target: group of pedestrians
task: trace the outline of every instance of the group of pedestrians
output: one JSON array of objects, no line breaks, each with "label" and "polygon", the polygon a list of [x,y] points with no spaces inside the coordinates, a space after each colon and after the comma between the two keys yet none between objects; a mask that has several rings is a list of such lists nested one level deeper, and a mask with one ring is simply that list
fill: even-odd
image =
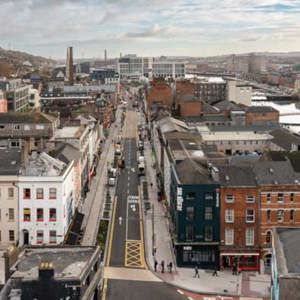
[{"label": "group of pedestrians", "polygon": [[[165,262],[163,259],[160,264],[161,272],[162,273],[166,272],[165,271]],[[167,263],[167,266],[169,273],[172,273],[173,268],[173,264],[171,261],[168,265]],[[155,258],[154,265],[154,271],[157,272],[158,270],[158,262]]]}]

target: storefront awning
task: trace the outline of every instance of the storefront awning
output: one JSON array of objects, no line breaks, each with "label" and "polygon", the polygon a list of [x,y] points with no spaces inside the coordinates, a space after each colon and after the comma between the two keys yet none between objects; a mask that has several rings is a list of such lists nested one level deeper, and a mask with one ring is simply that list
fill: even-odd
[{"label": "storefront awning", "polygon": [[221,256],[259,256],[259,253],[220,253]]}]

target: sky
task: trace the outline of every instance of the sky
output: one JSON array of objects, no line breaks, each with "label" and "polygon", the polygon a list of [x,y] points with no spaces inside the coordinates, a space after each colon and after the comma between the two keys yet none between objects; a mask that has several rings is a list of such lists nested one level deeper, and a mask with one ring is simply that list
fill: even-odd
[{"label": "sky", "polygon": [[210,56],[223,54],[268,51],[300,51],[300,0],[147,0],[0,0],[0,46],[9,49],[25,51],[34,54],[54,58],[64,58],[66,54],[66,46],[73,46],[75,58],[103,58],[105,48],[109,57],[117,57],[120,53],[124,54],[133,53],[144,56],[174,55],[179,56]]}]

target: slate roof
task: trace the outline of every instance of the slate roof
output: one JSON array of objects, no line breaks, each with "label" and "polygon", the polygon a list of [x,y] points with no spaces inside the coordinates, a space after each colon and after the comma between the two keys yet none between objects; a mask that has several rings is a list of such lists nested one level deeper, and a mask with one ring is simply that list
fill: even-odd
[{"label": "slate roof", "polygon": [[220,111],[240,111],[244,110],[244,108],[243,106],[227,100],[223,100],[214,104],[214,107],[218,109]]},{"label": "slate roof", "polygon": [[274,236],[275,252],[277,264],[279,275],[286,275],[289,273],[296,273],[299,277],[300,273],[300,253],[299,249],[300,241],[300,228],[281,228],[279,227],[274,229]]},{"label": "slate roof", "polygon": [[275,112],[279,112],[276,109],[270,106],[249,106],[246,110],[247,112],[256,113],[260,113]]},{"label": "slate roof", "polygon": [[57,117],[49,115],[43,114],[45,113],[31,112],[10,112],[6,113],[0,113],[0,124],[26,124],[30,123],[34,124],[47,123],[51,123],[57,119]]},{"label": "slate roof", "polygon": [[292,149],[292,145],[300,145],[300,137],[296,135],[285,129],[279,128],[280,129],[276,129],[269,133],[275,138],[271,141],[276,144],[285,150],[291,151],[290,150]]},{"label": "slate roof", "polygon": [[258,183],[262,185],[275,184],[294,184],[298,180],[299,182],[300,176],[294,170],[290,162],[288,161],[259,161],[253,164],[253,169]]},{"label": "slate roof", "polygon": [[251,167],[249,166],[221,166],[223,167],[219,167],[219,174],[220,184],[223,186],[232,186],[237,187],[235,186],[248,187],[254,187],[258,184],[256,184],[255,175]]},{"label": "slate roof", "polygon": [[1,149],[0,152],[0,176],[7,175],[19,175],[19,170],[21,169],[22,157],[21,150],[17,150],[9,149],[10,150],[5,149]]},{"label": "slate roof", "polygon": [[198,184],[213,184],[215,183],[211,177],[210,174],[209,170],[204,166],[197,162],[189,158],[186,159],[178,163],[175,167],[176,172],[181,184],[191,185]]},{"label": "slate roof", "polygon": [[56,148],[53,152],[53,157],[54,157],[62,161],[67,164],[68,164],[72,161],[77,162],[80,158],[80,151],[71,145],[66,143],[57,143]]}]

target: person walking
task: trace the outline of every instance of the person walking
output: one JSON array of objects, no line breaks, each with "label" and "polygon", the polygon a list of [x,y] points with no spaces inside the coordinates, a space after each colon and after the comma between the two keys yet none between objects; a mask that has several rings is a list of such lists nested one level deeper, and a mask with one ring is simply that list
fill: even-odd
[{"label": "person walking", "polygon": [[214,276],[218,277],[217,268],[216,266],[214,269],[214,273],[213,271],[212,276]]},{"label": "person walking", "polygon": [[197,278],[195,277],[200,278],[198,266],[195,266],[195,271],[194,278]]},{"label": "person walking", "polygon": [[168,266],[169,270],[169,273],[172,273],[172,269],[173,265],[171,261]]},{"label": "person walking", "polygon": [[158,264],[157,260],[155,258],[154,265],[154,271],[157,272],[157,268]]},{"label": "person walking", "polygon": [[164,273],[165,267],[165,263],[163,259],[161,262],[161,272]]}]

